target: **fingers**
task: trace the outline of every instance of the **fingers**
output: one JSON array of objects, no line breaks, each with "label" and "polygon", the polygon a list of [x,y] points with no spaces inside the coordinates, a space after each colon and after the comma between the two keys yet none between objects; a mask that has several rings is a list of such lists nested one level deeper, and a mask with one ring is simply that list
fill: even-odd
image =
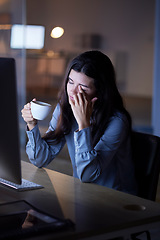
[{"label": "fingers", "polygon": [[82,104],[86,102],[87,100],[85,92],[82,90],[81,86],[79,86],[79,93],[78,91],[79,102]]},{"label": "fingers", "polygon": [[87,100],[85,95],[83,91],[82,90],[81,88],[80,91],[76,94],[75,94],[71,97],[69,97],[69,102],[70,104],[75,106],[82,105],[84,104],[86,100]]},{"label": "fingers", "polygon": [[[24,105],[24,109],[29,109],[27,110],[31,109],[31,103],[26,103],[28,104]],[[23,109],[22,108],[22,110],[23,110]]]},{"label": "fingers", "polygon": [[22,112],[22,116],[25,122],[28,122],[26,123],[33,121],[34,120],[30,109],[24,107],[21,112]]},{"label": "fingers", "polygon": [[78,95],[73,95],[74,103],[75,106],[77,106],[79,102]]},{"label": "fingers", "polygon": [[91,101],[92,105],[92,109],[94,105],[98,98],[96,97],[94,97]]},{"label": "fingers", "polygon": [[36,101],[36,98],[35,98],[33,99],[32,100],[32,101]]},{"label": "fingers", "polygon": [[25,107],[21,110],[22,116],[23,118],[26,123],[31,123],[29,122],[35,121],[35,120],[32,115],[31,110],[31,103],[27,103],[27,104],[23,106]]}]

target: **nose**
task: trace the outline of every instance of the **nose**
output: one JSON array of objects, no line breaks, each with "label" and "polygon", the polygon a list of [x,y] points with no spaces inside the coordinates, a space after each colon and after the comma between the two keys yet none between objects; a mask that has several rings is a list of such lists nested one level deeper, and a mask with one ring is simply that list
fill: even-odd
[{"label": "nose", "polygon": [[74,86],[76,85],[72,86],[71,92],[73,93],[71,94],[77,94],[78,92],[78,86]]}]

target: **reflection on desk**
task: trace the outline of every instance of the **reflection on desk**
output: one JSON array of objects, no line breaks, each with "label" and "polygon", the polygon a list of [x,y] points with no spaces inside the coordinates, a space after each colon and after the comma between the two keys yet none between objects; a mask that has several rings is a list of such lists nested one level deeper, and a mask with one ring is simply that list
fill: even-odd
[{"label": "reflection on desk", "polygon": [[74,228],[74,224],[68,219],[63,219],[63,220],[47,214],[46,213],[41,211],[33,206],[29,204],[25,201],[23,200],[19,200],[21,201],[17,201],[1,204],[0,205],[0,240],[13,239],[11,240],[16,239],[16,240],[28,237],[27,238],[41,234],[45,235],[45,234],[50,232],[52,233],[64,231]]},{"label": "reflection on desk", "polygon": [[[45,212],[54,216],[64,219],[71,219],[75,224],[75,230],[54,234],[54,239],[79,239],[85,238],[86,239],[112,239],[116,237],[123,237],[124,240],[132,233],[142,231],[149,229],[156,229],[160,228],[160,204],[147,200],[98,185],[86,183],[81,183],[79,179],[47,169],[48,168],[39,169],[29,163],[22,161],[22,176],[26,179],[35,182],[44,186],[43,189],[34,190],[18,193],[3,187],[0,188],[2,198],[0,199],[0,203],[16,200],[25,200]],[[48,234],[45,239],[52,239],[53,235]],[[45,236],[40,236],[36,239],[44,239]]]}]

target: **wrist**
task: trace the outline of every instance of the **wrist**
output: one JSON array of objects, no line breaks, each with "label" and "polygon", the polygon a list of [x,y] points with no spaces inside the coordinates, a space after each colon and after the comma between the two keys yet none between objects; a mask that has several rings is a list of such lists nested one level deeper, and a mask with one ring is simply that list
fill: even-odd
[{"label": "wrist", "polygon": [[90,126],[90,123],[82,123],[84,124],[80,124],[79,127],[79,131]]},{"label": "wrist", "polygon": [[27,125],[30,132],[36,125],[37,123],[37,120],[35,120],[35,121],[31,123],[27,123]]}]

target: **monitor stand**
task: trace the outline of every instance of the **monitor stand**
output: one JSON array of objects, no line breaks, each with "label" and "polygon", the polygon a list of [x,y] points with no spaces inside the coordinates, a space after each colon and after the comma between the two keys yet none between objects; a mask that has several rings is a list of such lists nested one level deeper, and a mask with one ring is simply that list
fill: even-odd
[{"label": "monitor stand", "polygon": [[27,180],[22,178],[22,183],[20,184],[16,184],[14,183],[1,178],[0,179],[0,184],[1,184],[14,189],[18,191],[22,191],[31,190],[43,188],[43,186],[33,182]]}]

